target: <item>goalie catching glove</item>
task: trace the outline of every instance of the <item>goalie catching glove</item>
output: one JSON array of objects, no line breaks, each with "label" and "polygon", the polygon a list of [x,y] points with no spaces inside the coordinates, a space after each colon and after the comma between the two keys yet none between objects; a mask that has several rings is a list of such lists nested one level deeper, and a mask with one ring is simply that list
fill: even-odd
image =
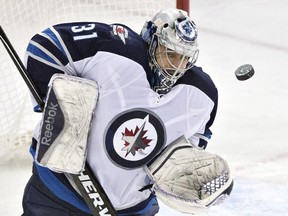
[{"label": "goalie catching glove", "polygon": [[62,74],[56,74],[51,78],[43,115],[40,139],[39,137],[36,152],[36,162],[40,165],[57,172],[65,172],[73,174],[78,174],[83,170],[86,159],[87,139],[93,113],[98,97],[98,87],[96,82],[78,77],[70,76]]},{"label": "goalie catching glove", "polygon": [[152,189],[154,190],[156,196],[166,205],[180,212],[194,214],[203,213],[209,206],[218,204],[224,200],[228,196],[229,196],[233,186],[233,182],[227,162],[216,154],[212,154],[192,145],[183,135],[165,149],[159,156],[146,167],[148,174],[153,181]]}]

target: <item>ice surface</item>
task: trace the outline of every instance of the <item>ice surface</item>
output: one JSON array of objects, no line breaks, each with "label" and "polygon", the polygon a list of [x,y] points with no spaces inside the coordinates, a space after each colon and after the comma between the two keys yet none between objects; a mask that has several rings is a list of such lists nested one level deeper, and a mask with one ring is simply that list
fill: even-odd
[{"label": "ice surface", "polygon": [[[235,179],[235,185],[231,197],[221,206],[212,207],[206,215],[212,216],[281,216],[288,215],[288,150],[287,146],[288,130],[288,12],[288,1],[282,0],[275,1],[261,0],[208,0],[202,1],[190,0],[191,9],[190,13],[199,28],[200,50],[200,56],[197,64],[210,74],[217,85],[219,92],[219,108],[217,117],[212,129],[214,134],[207,150],[218,153],[229,162]],[[21,215],[21,199],[24,187],[30,175],[30,166],[26,163],[16,163],[9,166],[0,165],[0,182],[1,194],[0,215],[10,216]],[[252,64],[255,69],[255,76],[246,81],[238,81],[233,73],[239,65],[247,63]],[[184,215],[161,205],[160,216],[177,216]]]}]

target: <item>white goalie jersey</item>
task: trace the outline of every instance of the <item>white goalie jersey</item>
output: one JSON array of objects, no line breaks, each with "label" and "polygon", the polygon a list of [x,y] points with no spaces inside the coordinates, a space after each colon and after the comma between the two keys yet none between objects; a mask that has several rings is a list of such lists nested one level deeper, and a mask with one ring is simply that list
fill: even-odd
[{"label": "white goalie jersey", "polygon": [[[204,100],[200,97],[208,97],[195,88],[184,85],[178,85],[167,95],[160,97],[151,89],[147,80],[145,72],[139,65],[124,58],[111,66],[107,64],[102,64],[97,67],[98,73],[96,78],[87,74],[84,77],[97,80],[99,87],[99,97],[89,139],[88,161],[97,174],[99,172],[99,178],[106,190],[113,188],[109,195],[116,208],[119,207],[115,204],[119,199],[119,194],[123,194],[123,199],[132,201],[136,191],[141,187],[148,184],[145,172],[142,167],[149,161],[166,145],[170,143],[183,134],[198,144],[198,137],[193,135],[199,133],[204,133],[205,125],[209,119],[214,104],[210,99]],[[104,62],[110,61],[120,57],[113,54],[100,52],[98,57]],[[109,175],[103,175],[101,179],[101,173],[105,174],[108,169],[113,173],[114,178]],[[140,193],[136,192],[136,194],[146,197],[145,192]],[[123,68],[121,75],[116,72]],[[131,203],[132,206],[137,203]],[[125,187],[126,191],[122,191]]]},{"label": "white goalie jersey", "polygon": [[[116,210],[126,209],[134,206],[147,199],[151,194],[150,190],[138,191],[151,181],[143,167],[147,163],[165,147],[181,136],[187,137],[193,144],[200,145],[200,137],[207,133],[214,120],[217,106],[217,91],[209,76],[196,66],[189,70],[176,84],[168,94],[161,96],[154,92],[151,87],[153,83],[153,76],[149,68],[146,45],[137,34],[124,26],[118,25],[107,25],[96,23],[73,23],[54,26],[33,37],[27,49],[27,70],[44,98],[47,90],[47,85],[52,75],[56,73],[64,73],[72,76],[76,76],[95,81],[98,85],[98,98],[89,133],[88,142],[87,160],[111,201]],[[36,131],[35,138],[40,137],[39,127]],[[43,183],[49,180],[42,178]]]}]

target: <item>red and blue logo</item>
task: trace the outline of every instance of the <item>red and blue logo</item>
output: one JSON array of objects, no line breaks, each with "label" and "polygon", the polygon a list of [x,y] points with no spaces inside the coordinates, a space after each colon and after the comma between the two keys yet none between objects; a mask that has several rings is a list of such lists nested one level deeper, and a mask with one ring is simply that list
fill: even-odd
[{"label": "red and blue logo", "polygon": [[112,122],[108,126],[105,135],[105,143],[106,151],[111,160],[116,164],[122,167],[127,168],[135,168],[140,167],[146,164],[164,147],[166,139],[166,135],[165,128],[162,122],[158,116],[154,113],[148,110],[144,109],[134,109],[122,113],[114,118]]}]

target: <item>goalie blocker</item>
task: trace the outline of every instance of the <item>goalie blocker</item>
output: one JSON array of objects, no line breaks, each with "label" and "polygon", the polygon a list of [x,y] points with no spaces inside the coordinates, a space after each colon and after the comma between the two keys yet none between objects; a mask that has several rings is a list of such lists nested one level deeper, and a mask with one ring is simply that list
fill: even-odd
[{"label": "goalie blocker", "polygon": [[221,203],[224,199],[230,195],[233,187],[233,182],[227,162],[222,158],[216,154],[212,154],[192,145],[183,135],[175,141],[160,153],[156,160],[152,161],[146,168],[148,174],[153,181],[153,185],[152,188],[159,199],[168,206],[180,212],[194,214],[203,213],[209,207]]},{"label": "goalie blocker", "polygon": [[50,81],[48,92],[44,110],[41,128],[41,134],[37,144],[36,155],[36,162],[42,166],[47,167],[51,170],[58,172],[64,172],[74,174],[79,174],[84,168],[86,159],[87,139],[92,117],[98,96],[98,87],[96,82],[78,77],[70,76],[62,74],[54,74]]}]

